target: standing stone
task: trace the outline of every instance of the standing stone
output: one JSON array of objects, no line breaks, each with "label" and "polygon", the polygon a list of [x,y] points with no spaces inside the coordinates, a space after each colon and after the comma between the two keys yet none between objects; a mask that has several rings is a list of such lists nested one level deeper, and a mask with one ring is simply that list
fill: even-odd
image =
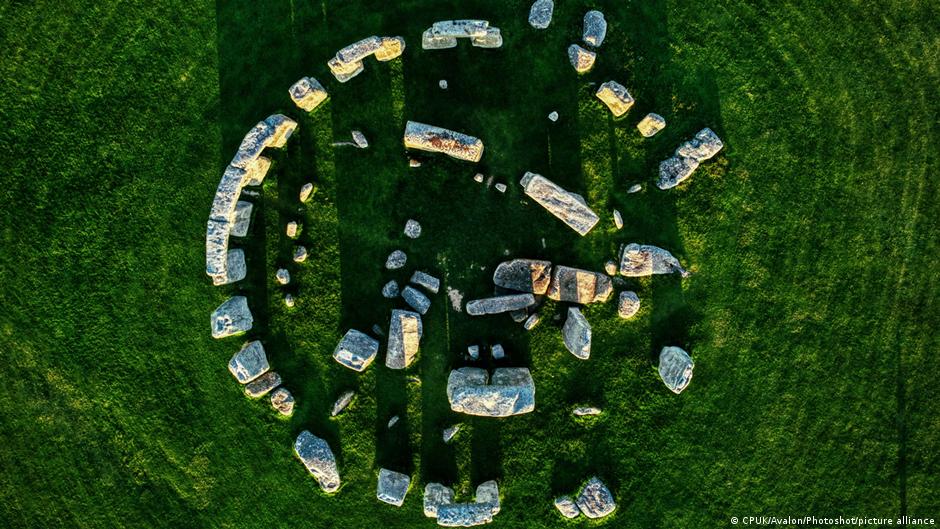
[{"label": "standing stone", "polygon": [[670,390],[677,394],[681,393],[688,385],[691,380],[693,372],[694,364],[691,358],[687,352],[679,347],[671,346],[667,346],[662,349],[659,357],[659,364],[658,371],[662,380]]},{"label": "standing stone", "polygon": [[424,490],[423,503],[423,511],[425,516],[431,518],[436,518],[438,513],[439,506],[453,503],[454,497],[454,490],[441,484],[432,482],[427,484]]},{"label": "standing stone", "polygon": [[440,89],[445,90],[448,88],[448,84],[447,80],[443,79],[441,79],[438,84]]},{"label": "standing stone", "polygon": [[295,104],[304,111],[311,112],[328,98],[328,94],[320,82],[314,78],[308,77],[303,77],[291,86],[289,90],[290,97]]},{"label": "standing stone", "polygon": [[532,412],[535,407],[535,386],[528,368],[497,368],[493,373],[492,379],[487,384],[488,374],[484,369],[466,367],[451,371],[447,385],[447,396],[453,411],[471,415],[493,417],[503,417]]},{"label": "standing stone", "polygon": [[444,443],[449,443],[454,438],[461,428],[461,424],[456,424],[443,430],[442,434],[442,438]]},{"label": "standing stone", "polygon": [[295,306],[295,301],[293,295],[289,293],[287,293],[284,297],[284,302],[286,307],[291,308]]},{"label": "standing stone", "polygon": [[559,118],[559,115],[557,111],[553,111],[548,115],[548,119],[553,122],[557,122]]},{"label": "standing stone", "polygon": [[213,338],[219,339],[244,333],[252,328],[253,318],[248,306],[246,297],[242,296],[234,296],[220,305],[212,314],[210,319],[212,334]]},{"label": "standing stone", "polygon": [[333,357],[338,363],[355,371],[360,372],[364,371],[374,360],[377,354],[379,347],[379,342],[366,334],[354,329],[350,329],[343,337],[333,352]]},{"label": "standing stone", "polygon": [[406,286],[402,292],[402,296],[406,303],[422,315],[426,314],[430,307],[431,302],[428,297],[416,289],[410,286]]},{"label": "standing stone", "polygon": [[439,292],[440,286],[440,280],[437,278],[421,271],[415,271],[410,278],[410,282],[424,288],[428,291],[435,294]]},{"label": "standing stone", "polygon": [[551,278],[552,263],[548,261],[529,259],[514,259],[510,261],[501,262],[496,268],[493,275],[493,281],[496,286],[521,292],[542,295],[548,290]]},{"label": "standing stone", "polygon": [[554,506],[564,517],[570,519],[577,518],[581,513],[576,503],[568,496],[562,496],[554,499]]},{"label": "standing stone", "polygon": [[299,193],[299,198],[300,202],[305,203],[309,199],[312,194],[314,190],[313,184],[308,182],[303,185]]},{"label": "standing stone", "polygon": [[290,283],[290,274],[288,270],[283,268],[277,270],[276,275],[276,281],[282,285],[286,285]]},{"label": "standing stone", "polygon": [[616,504],[612,495],[607,487],[596,477],[592,477],[584,487],[581,492],[577,500],[577,505],[581,512],[590,518],[600,518],[611,514],[616,508]]},{"label": "standing stone", "polygon": [[623,220],[622,215],[619,210],[613,209],[613,218],[615,226],[619,230],[623,228],[624,224]]},{"label": "standing stone", "polygon": [[247,273],[247,268],[245,258],[245,254],[242,248],[229,250],[226,256],[226,270],[224,279],[219,280],[218,277],[214,278],[214,284],[217,285],[231,284],[240,281],[246,277]]},{"label": "standing stone", "polygon": [[639,277],[660,274],[680,273],[684,278],[690,274],[681,266],[679,262],[670,252],[655,246],[632,243],[625,246],[622,251],[620,263],[620,274],[629,277]]},{"label": "standing stone", "polygon": [[403,504],[406,495],[410,486],[410,476],[382,468],[379,473],[377,487],[376,497],[380,501],[399,507]]},{"label": "standing stone", "polygon": [[641,184],[633,184],[627,191],[627,193],[632,194],[639,192],[643,189]]},{"label": "standing stone", "polygon": [[583,20],[583,35],[582,39],[586,44],[596,48],[601,46],[605,38],[607,30],[607,23],[602,12],[595,10],[591,10],[586,13]]},{"label": "standing stone", "polygon": [[506,184],[499,182],[501,183],[496,183],[495,186],[496,190],[501,193],[505,193],[507,189],[508,189]]},{"label": "standing stone", "polygon": [[617,274],[618,270],[618,267],[616,262],[612,260],[608,260],[605,264],[605,272],[609,275],[613,276]]},{"label": "standing stone", "polygon": [[369,144],[365,136],[362,132],[357,130],[353,130],[351,134],[354,143],[358,148],[363,149],[368,148]]},{"label": "standing stone", "polygon": [[607,106],[615,117],[620,117],[629,111],[635,101],[624,86],[614,81],[609,81],[602,84],[597,91],[595,95],[599,99]]},{"label": "standing stone", "polygon": [[478,360],[479,358],[479,346],[477,345],[470,345],[472,346],[468,346],[467,351],[468,355],[471,360]]},{"label": "standing stone", "polygon": [[340,485],[340,477],[338,472],[334,455],[326,441],[315,436],[308,431],[302,431],[295,441],[294,448],[295,453],[307,469],[316,479],[324,492],[332,493],[338,490]]},{"label": "standing stone", "polygon": [[505,356],[505,352],[503,346],[500,344],[496,344],[491,347],[491,355],[494,360],[502,360]]},{"label": "standing stone", "polygon": [[386,357],[386,366],[391,369],[406,369],[415,359],[418,352],[423,331],[422,323],[420,315],[414,312],[396,309],[392,311]]},{"label": "standing stone", "polygon": [[580,359],[585,360],[589,359],[590,355],[592,333],[590,325],[586,319],[578,308],[571,307],[568,311],[568,316],[563,328],[563,338],[565,346],[573,355]]},{"label": "standing stone", "polygon": [[384,285],[381,292],[383,296],[388,299],[396,298],[399,294],[399,286],[396,280],[391,280]]},{"label": "standing stone", "polygon": [[334,404],[331,410],[331,417],[334,417],[343,412],[349,405],[352,401],[355,396],[355,392],[351,390],[347,390],[347,391],[341,394],[334,403]]},{"label": "standing stone", "polygon": [[251,382],[267,372],[270,368],[264,349],[260,341],[253,341],[245,344],[231,359],[228,365],[229,371],[240,383],[245,384]]},{"label": "standing stone", "polygon": [[507,295],[469,301],[466,306],[467,315],[476,316],[508,312],[529,307],[535,304],[535,297],[531,294],[516,294],[514,295]]},{"label": "standing stone", "polygon": [[259,398],[267,394],[276,387],[281,384],[281,379],[280,375],[273,371],[268,371],[243,387],[246,395],[252,398]]},{"label": "standing stone", "polygon": [[234,224],[232,228],[231,235],[237,237],[244,237],[248,234],[253,206],[252,202],[242,201],[238,201],[236,204],[234,219]]},{"label": "standing stone", "polygon": [[540,322],[541,316],[537,313],[532,313],[526,320],[523,325],[525,330],[530,331]]},{"label": "standing stone", "polygon": [[476,173],[474,176],[474,181],[478,183],[483,183],[484,179],[484,175],[481,173]]},{"label": "standing stone", "polygon": [[580,417],[587,416],[594,416],[599,415],[603,412],[599,408],[593,407],[578,407],[573,410],[573,415]]},{"label": "standing stone", "polygon": [[405,266],[407,259],[407,255],[403,251],[399,250],[394,250],[388,257],[385,264],[386,269],[392,270],[399,269]]},{"label": "standing stone", "polygon": [[612,293],[613,289],[611,278],[603,274],[595,272],[559,265],[555,265],[552,280],[546,295],[553,300],[573,303],[584,304],[607,301]]},{"label": "standing stone", "polygon": [[422,229],[422,225],[417,221],[412,219],[408,219],[406,223],[404,230],[404,234],[408,237],[412,239],[416,239],[421,236]]},{"label": "standing stone", "polygon": [[640,131],[641,135],[648,138],[653,136],[666,127],[666,120],[661,116],[654,113],[648,113],[637,125],[637,129]]},{"label": "standing stone", "polygon": [[391,417],[388,422],[387,424],[387,428],[390,429],[396,425],[400,419],[398,415],[394,415],[396,416]]},{"label": "standing stone", "polygon": [[296,221],[290,221],[286,226],[286,234],[289,238],[294,239],[299,235],[299,229],[298,231],[299,226]]},{"label": "standing stone", "polygon": [[639,311],[641,303],[637,294],[632,291],[624,291],[620,293],[618,307],[618,314],[620,318],[627,319],[631,318]]},{"label": "standing stone", "polygon": [[283,387],[280,387],[271,393],[270,399],[272,407],[283,416],[288,417],[292,416],[295,401],[290,391]]},{"label": "standing stone", "polygon": [[293,254],[293,261],[298,263],[302,263],[306,260],[308,256],[306,248],[301,245],[297,245],[299,246],[295,246]]},{"label": "standing stone", "polygon": [[554,4],[553,0],[536,0],[531,6],[528,21],[533,28],[540,29],[546,29],[550,24],[552,19]]},{"label": "standing stone", "polygon": [[599,217],[588,207],[586,202],[581,195],[568,191],[541,175],[527,171],[520,182],[526,195],[532,198],[551,213],[581,235],[585,235],[599,222]]},{"label": "standing stone", "polygon": [[576,44],[571,44],[568,49],[568,57],[571,64],[573,66],[577,73],[582,74],[588,72],[593,68],[596,58],[596,53],[588,50]]}]

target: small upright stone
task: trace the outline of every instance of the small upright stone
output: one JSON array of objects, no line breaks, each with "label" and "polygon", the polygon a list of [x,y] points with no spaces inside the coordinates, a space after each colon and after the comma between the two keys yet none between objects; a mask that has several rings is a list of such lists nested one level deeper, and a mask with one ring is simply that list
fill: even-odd
[{"label": "small upright stone", "polygon": [[613,209],[613,218],[615,226],[619,230],[623,228],[624,224],[623,220],[622,215],[619,210]]},{"label": "small upright stone", "polygon": [[299,198],[302,203],[306,203],[312,194],[314,190],[313,184],[308,182],[303,185],[299,193]]},{"label": "small upright stone", "polygon": [[402,292],[402,296],[406,303],[412,307],[417,312],[422,315],[426,314],[430,307],[431,302],[425,295],[416,289],[410,286],[406,286]]},{"label": "small upright stone", "polygon": [[633,105],[635,101],[624,86],[614,81],[607,81],[600,86],[595,95],[599,99],[606,105],[615,117],[619,117],[628,112]]},{"label": "small upright stone", "polygon": [[276,280],[279,284],[284,285],[289,284],[291,279],[290,274],[288,270],[281,268],[283,269],[278,269],[275,275]]},{"label": "small upright stone", "polygon": [[568,53],[569,61],[576,71],[577,73],[582,74],[591,70],[596,60],[596,53],[583,48],[576,44],[571,44],[568,49]]},{"label": "small upright stone", "polygon": [[366,334],[354,329],[350,329],[343,337],[335,349],[333,355],[334,359],[342,365],[358,372],[364,371],[374,360],[377,354],[379,347],[379,342]]},{"label": "small upright stone", "polygon": [[478,183],[483,183],[484,179],[484,175],[481,173],[476,173],[474,176],[474,181],[476,181]]},{"label": "small upright stone", "polygon": [[591,10],[586,13],[583,20],[583,33],[582,40],[587,44],[595,48],[601,46],[606,35],[607,27],[607,23],[602,12],[595,10]]},{"label": "small upright stone", "polygon": [[272,407],[283,416],[288,417],[292,416],[295,401],[290,391],[283,387],[280,387],[271,393],[270,399]]},{"label": "small upright stone", "polygon": [[471,360],[478,360],[479,358],[479,346],[477,345],[472,345],[467,348],[468,355]]},{"label": "small upright stone", "polygon": [[399,269],[405,266],[407,260],[407,256],[404,251],[398,250],[394,250],[388,257],[385,264],[385,267],[390,270],[394,270]]},{"label": "small upright stone", "polygon": [[562,496],[554,499],[554,506],[564,517],[570,519],[577,518],[581,513],[576,503],[568,496]]},{"label": "small upright stone", "polygon": [[612,260],[608,260],[605,264],[605,272],[609,275],[613,276],[616,275],[618,270],[616,262]]},{"label": "small upright stone", "polygon": [[461,424],[456,424],[443,430],[442,437],[444,443],[449,443],[454,438],[461,428]]},{"label": "small upright stone", "polygon": [[353,130],[351,134],[354,142],[357,148],[363,149],[368,148],[369,144],[365,136],[362,132],[357,130]]},{"label": "small upright stone", "polygon": [[331,410],[331,416],[334,417],[343,412],[349,405],[352,401],[355,395],[355,391],[349,390],[340,395],[334,404]]},{"label": "small upright stone", "polygon": [[525,330],[530,331],[536,326],[537,326],[541,319],[541,316],[537,313],[533,313],[524,322],[523,326]]},{"label": "small upright stone", "polygon": [[295,300],[292,294],[288,293],[284,295],[284,302],[286,307],[291,308],[295,306]]},{"label": "small upright stone", "polygon": [[289,238],[294,239],[298,237],[299,231],[299,226],[296,221],[292,221],[287,224],[286,229],[286,234]]},{"label": "small upright stone", "polygon": [[336,492],[340,485],[340,478],[337,468],[335,458],[327,442],[315,436],[308,431],[302,431],[297,438],[294,445],[294,452],[308,470],[316,479],[324,492],[331,493]]},{"label": "small upright stone", "polygon": [[499,182],[501,183],[496,183],[495,186],[496,190],[501,193],[505,193],[507,189],[507,185],[503,183]]},{"label": "small upright stone", "polygon": [[627,193],[632,194],[639,192],[643,189],[641,184],[633,184],[627,191]]},{"label": "small upright stone", "polygon": [[238,201],[236,204],[234,220],[234,224],[231,231],[231,235],[235,237],[244,237],[248,234],[253,206],[252,202],[242,201]]},{"label": "small upright stone", "polygon": [[421,271],[415,271],[411,277],[410,282],[424,288],[430,292],[435,294],[439,292],[440,284],[440,280],[437,278]]},{"label": "small upright stone", "polygon": [[687,352],[679,347],[671,346],[667,346],[662,349],[659,358],[659,364],[658,371],[662,380],[670,390],[677,394],[681,393],[690,383],[693,373],[694,364],[691,358]]},{"label": "small upright stone", "polygon": [[302,263],[306,260],[308,256],[306,248],[301,245],[299,245],[294,248],[293,257],[293,261],[298,263]]},{"label": "small upright stone", "polygon": [[391,280],[385,284],[382,289],[382,294],[384,298],[391,299],[396,298],[400,292],[398,283],[394,280]]},{"label": "small upright stone", "polygon": [[412,219],[408,219],[406,223],[404,230],[404,234],[408,237],[412,239],[416,239],[421,236],[422,229],[422,225],[417,221]]},{"label": "small upright stone", "polygon": [[654,113],[649,113],[637,124],[637,128],[643,137],[652,137],[666,127],[666,120],[661,116]]},{"label": "small upright stone", "polygon": [[438,83],[440,89],[445,90],[448,88],[448,81],[444,79],[440,79]]},{"label": "small upright stone", "polygon": [[491,355],[494,360],[502,360],[505,356],[505,352],[503,346],[500,344],[494,344],[491,348]]},{"label": "small upright stone", "polygon": [[531,6],[528,21],[533,28],[540,29],[546,29],[550,24],[552,20],[554,4],[553,0],[536,0]]},{"label": "small upright stone", "polygon": [[592,477],[584,487],[581,492],[577,500],[577,505],[581,512],[589,518],[600,518],[611,514],[616,508],[616,504],[612,495],[606,485],[596,477]]},{"label": "small upright stone", "polygon": [[548,114],[548,119],[553,122],[557,122],[559,118],[559,115],[557,111],[552,111],[552,112]]},{"label": "small upright stone", "polygon": [[394,415],[396,416],[391,417],[388,422],[387,424],[387,428],[390,429],[396,425],[400,419],[398,415]]},{"label": "small upright stone", "polygon": [[252,398],[260,398],[267,394],[281,384],[281,378],[279,374],[273,371],[268,371],[243,387],[246,395]]},{"label": "small upright stone", "polygon": [[242,296],[234,296],[220,305],[211,315],[211,329],[213,338],[219,339],[244,333],[252,328],[253,318],[248,306],[246,297]]},{"label": "small upright stone", "polygon": [[641,303],[639,298],[635,292],[631,291],[624,291],[620,293],[618,307],[618,314],[620,318],[627,319],[631,318],[639,311]]},{"label": "small upright stone", "polygon": [[406,495],[410,486],[410,476],[382,468],[379,473],[378,479],[376,496],[378,500],[399,507],[403,504]]},{"label": "small upright stone", "polygon": [[575,356],[580,359],[585,360],[589,359],[590,355],[592,333],[590,325],[586,319],[578,308],[572,307],[568,309],[568,317],[563,327],[563,336],[565,347]]},{"label": "small upright stone", "polygon": [[245,384],[251,382],[266,373],[270,368],[264,349],[260,341],[256,340],[245,344],[231,359],[227,367],[231,373],[240,383]]}]

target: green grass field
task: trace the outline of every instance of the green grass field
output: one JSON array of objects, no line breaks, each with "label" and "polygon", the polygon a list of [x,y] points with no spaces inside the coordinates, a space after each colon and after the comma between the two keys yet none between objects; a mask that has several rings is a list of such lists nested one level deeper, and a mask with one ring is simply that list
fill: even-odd
[{"label": "green grass field", "polygon": [[[619,509],[599,525],[620,528],[728,527],[731,516],[940,516],[940,403],[935,376],[940,319],[938,108],[940,74],[940,4],[927,1],[656,2],[560,0],[549,30],[535,31],[526,22],[530,1],[91,1],[17,0],[0,4],[0,152],[0,367],[0,526],[14,528],[274,528],[435,527],[421,512],[421,491],[429,480],[451,484],[463,500],[483,480],[498,479],[503,502],[493,528],[548,528],[599,524],[563,522],[551,502],[596,473],[612,488]],[[695,275],[627,280],[644,304],[636,319],[619,320],[614,301],[584,310],[595,332],[591,360],[579,362],[561,345],[558,303],[545,305],[543,323],[529,334],[505,317],[471,318],[453,311],[444,293],[432,297],[419,363],[403,373],[385,369],[383,355],[361,376],[338,365],[330,355],[346,328],[387,327],[392,302],[379,295],[383,282],[423,268],[471,299],[492,293],[491,270],[508,254],[599,270],[626,241],[656,244],[673,251]],[[204,272],[204,227],[215,188],[245,131],[274,111],[287,113],[301,124],[286,150],[277,152],[246,243],[249,277],[233,286],[214,288]],[[504,343],[509,365],[530,366],[537,388],[535,413],[505,419],[472,418],[451,413],[443,388],[469,343]],[[266,401],[247,400],[225,366],[242,339],[212,340],[208,314],[235,291],[248,295],[256,320],[252,331],[299,402],[291,420],[279,420]],[[477,165],[435,157],[410,170],[400,140],[409,118],[479,135],[487,149]],[[604,219],[584,239],[526,199],[517,181],[529,169],[583,194]],[[666,193],[654,187],[658,162],[705,125],[719,133],[726,148],[683,185]],[[503,31],[503,48],[421,51],[420,34],[435,20],[484,17]],[[367,60],[365,73],[341,86],[325,65],[340,47],[372,34],[404,36],[404,57],[385,64]],[[328,440],[338,458],[344,488],[326,497],[292,454],[293,438],[304,428]],[[581,16],[591,7],[603,10],[610,26],[593,72],[577,77],[564,50],[580,38]],[[654,360],[663,345],[682,345],[696,360],[695,378],[682,395],[671,394],[655,374]],[[376,474],[383,467],[413,474],[413,487],[400,510],[375,500]],[[305,74],[324,82],[332,98],[309,117],[292,105],[286,88]],[[614,121],[592,92],[608,78],[624,83],[638,101],[625,119]],[[300,220],[310,260],[294,266],[284,224]],[[297,308],[285,309],[273,272],[290,263]],[[650,140],[633,127],[647,111],[664,115],[669,126]],[[331,403],[346,388],[359,394],[346,414],[330,419]],[[361,129],[373,144],[365,151],[330,146]],[[399,247],[409,254],[408,266],[394,274],[383,269],[386,255]],[[606,412],[594,421],[572,420],[574,404],[597,404]],[[510,185],[505,196],[472,181],[478,170]],[[400,233],[406,218],[421,220],[425,234],[413,242]],[[459,421],[466,426],[451,445],[441,442],[441,429]],[[301,207],[296,193],[307,180],[318,186],[312,201]],[[627,227],[617,232],[608,213],[622,210]],[[394,430],[384,428],[394,413],[403,418]]]}]

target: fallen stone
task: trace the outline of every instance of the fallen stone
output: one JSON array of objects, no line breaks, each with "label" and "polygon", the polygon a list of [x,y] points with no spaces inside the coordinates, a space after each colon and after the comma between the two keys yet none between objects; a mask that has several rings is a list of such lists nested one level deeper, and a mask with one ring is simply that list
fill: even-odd
[{"label": "fallen stone", "polygon": [[601,46],[605,38],[607,30],[607,23],[602,12],[595,10],[591,10],[586,13],[583,20],[583,33],[582,40],[587,44],[595,48]]},{"label": "fallen stone", "polygon": [[691,358],[687,352],[679,347],[671,346],[667,346],[662,349],[659,358],[659,364],[658,371],[662,380],[670,390],[677,394],[681,393],[690,383],[693,373],[694,364]]},{"label": "fallen stone", "polygon": [[447,80],[443,79],[440,79],[438,85],[440,86],[438,87],[445,90],[448,88],[448,84]]},{"label": "fallen stone", "polygon": [[452,426],[444,429],[442,433],[442,438],[444,443],[449,443],[457,434],[461,428],[461,424],[456,424]]},{"label": "fallen stone", "polygon": [[299,198],[302,203],[306,203],[312,194],[314,190],[313,184],[308,182],[308,183],[303,184],[299,193]]},{"label": "fallen stone", "polygon": [[286,226],[286,230],[285,232],[288,237],[292,239],[296,239],[299,234],[299,224],[295,221],[290,221]]},{"label": "fallen stone", "polygon": [[675,152],[674,156],[660,163],[660,177],[656,186],[664,190],[674,187],[691,176],[700,163],[711,158],[723,148],[723,144],[719,137],[708,127],[698,132],[693,139],[680,145]]},{"label": "fallen stone", "polygon": [[491,347],[491,355],[494,360],[502,360],[505,356],[505,352],[503,346],[500,344],[496,344]]},{"label": "fallen stone", "polygon": [[344,411],[350,404],[355,396],[355,392],[351,390],[347,390],[347,391],[341,394],[334,403],[334,404],[331,410],[331,417],[335,417]]},{"label": "fallen stone", "polygon": [[392,311],[387,348],[386,361],[386,366],[392,369],[406,369],[415,359],[418,352],[423,331],[422,323],[420,315],[414,312],[396,309]]},{"label": "fallen stone", "polygon": [[406,263],[407,259],[407,255],[403,251],[399,250],[394,250],[388,257],[385,264],[386,269],[393,270],[402,268]]},{"label": "fallen stone", "polygon": [[548,115],[548,119],[553,122],[557,122],[559,118],[559,115],[557,111],[553,111]]},{"label": "fallen stone", "polygon": [[508,312],[528,307],[535,304],[535,297],[531,294],[516,294],[514,295],[507,295],[469,301],[466,306],[467,315],[476,316]]},{"label": "fallen stone", "polygon": [[406,223],[404,230],[404,234],[411,239],[415,239],[421,236],[422,229],[421,224],[417,221],[412,219],[408,219]]},{"label": "fallen stone", "polygon": [[437,278],[421,271],[415,271],[410,278],[410,282],[424,288],[428,291],[435,294],[439,292],[440,286],[440,280]]},{"label": "fallen stone", "polygon": [[390,429],[396,425],[400,419],[398,415],[394,415],[396,416],[391,417],[388,422],[387,424],[387,428]]},{"label": "fallen stone", "polygon": [[623,247],[620,262],[620,274],[629,277],[639,277],[660,274],[680,273],[684,278],[690,274],[681,266],[679,262],[670,252],[655,246],[632,243]]},{"label": "fallen stone", "polygon": [[293,254],[293,261],[298,263],[302,263],[306,260],[308,256],[306,248],[301,245],[297,245],[299,246],[295,246]]},{"label": "fallen stone", "polygon": [[446,154],[454,158],[473,162],[477,162],[481,159],[484,147],[482,141],[475,137],[443,128],[412,121],[407,121],[404,135],[404,144],[406,148]]},{"label": "fallen stone", "polygon": [[503,417],[532,412],[535,406],[535,386],[528,368],[497,368],[493,373],[492,379],[487,383],[489,376],[484,369],[466,367],[451,371],[448,379],[447,396],[453,411],[478,416]]},{"label": "fallen stone", "polygon": [[599,222],[599,217],[588,207],[584,198],[580,195],[566,190],[541,175],[527,171],[520,182],[526,195],[532,198],[543,207],[581,235],[585,235]]},{"label": "fallen stone", "polygon": [[244,237],[248,234],[253,206],[252,202],[242,201],[238,201],[236,204],[234,218],[234,223],[231,231],[231,235],[237,237]]},{"label": "fallen stone", "polygon": [[285,388],[281,387],[271,393],[270,401],[273,408],[283,416],[290,417],[293,413],[295,401],[290,391]]},{"label": "fallen stone", "polygon": [[511,290],[539,295],[545,294],[549,287],[551,280],[552,263],[548,261],[529,259],[514,259],[510,261],[501,262],[496,268],[493,275],[493,281],[496,286]]},{"label": "fallen stone", "polygon": [[562,330],[564,345],[575,356],[580,359],[585,360],[589,359],[590,355],[592,333],[590,325],[586,319],[578,308],[572,307],[568,309],[568,316]]},{"label": "fallen stone", "polygon": [[502,183],[496,183],[495,186],[496,190],[501,193],[505,193],[507,189],[508,189],[506,184]]},{"label": "fallen stone", "polygon": [[568,496],[562,496],[554,499],[554,506],[564,517],[570,519],[577,518],[581,513],[575,502]]},{"label": "fallen stone", "polygon": [[624,224],[623,220],[622,215],[619,210],[613,209],[613,219],[615,225],[618,230],[623,228]]},{"label": "fallen stone", "polygon": [[532,313],[526,320],[523,325],[524,329],[528,331],[532,330],[541,320],[541,316],[537,313]]},{"label": "fallen stone", "polygon": [[357,148],[363,149],[368,148],[369,144],[365,136],[362,132],[354,129],[351,133],[353,141]]},{"label": "fallen stone", "polygon": [[492,507],[486,504],[468,503],[453,503],[439,506],[437,512],[437,524],[444,527],[470,527],[490,523],[493,519]]},{"label": "fallen stone", "polygon": [[308,431],[302,431],[298,436],[294,445],[294,452],[307,469],[314,477],[323,491],[329,493],[337,491],[340,486],[340,478],[337,468],[335,458],[327,442],[315,436]]},{"label": "fallen stone", "polygon": [[593,407],[578,407],[573,410],[573,415],[580,417],[587,416],[594,416],[599,415],[603,412],[599,408]]},{"label": "fallen stone", "polygon": [[295,306],[295,301],[293,296],[289,293],[286,293],[284,297],[284,301],[285,305],[289,308],[291,308]]},{"label": "fallen stone", "polygon": [[231,359],[228,365],[229,371],[240,383],[245,384],[251,382],[266,373],[270,368],[264,349],[260,341],[253,341],[245,344]]},{"label": "fallen stone", "polygon": [[422,166],[421,162],[418,160],[413,158],[409,158],[409,167],[413,168],[417,168]]},{"label": "fallen stone", "polygon": [[666,127],[666,120],[661,116],[654,113],[649,113],[637,124],[637,128],[643,137],[652,137]]},{"label": "fallen stone", "polygon": [[634,316],[640,309],[640,300],[636,293],[632,291],[624,291],[620,293],[618,307],[618,314],[620,318],[628,319]]},{"label": "fallen stone", "polygon": [[436,518],[438,514],[438,510],[439,506],[453,503],[454,497],[454,490],[441,484],[432,482],[427,484],[424,490],[423,503],[423,511],[425,516],[431,518]]},{"label": "fallen stone", "polygon": [[531,6],[528,21],[533,28],[540,29],[546,29],[550,24],[552,19],[554,4],[553,0],[536,0]]},{"label": "fallen stone", "polygon": [[396,298],[400,292],[398,283],[394,280],[390,280],[389,282],[384,285],[381,292],[384,298],[391,299]]},{"label": "fallen stone", "polygon": [[586,516],[593,519],[604,517],[612,513],[617,507],[612,495],[607,487],[596,477],[592,477],[584,487],[577,499],[577,505],[581,512]]},{"label": "fallen stone", "polygon": [[479,346],[477,345],[472,345],[467,348],[468,355],[471,360],[478,360],[480,355],[479,354]]},{"label": "fallen stone", "polygon": [[383,468],[379,472],[378,478],[376,496],[378,500],[395,506],[400,507],[403,503],[410,486],[410,476]]},{"label": "fallen stone", "polygon": [[310,112],[316,108],[328,98],[328,94],[320,82],[314,78],[308,77],[303,77],[290,87],[289,92],[291,98],[295,105],[305,111]]},{"label": "fallen stone", "polygon": [[556,265],[553,270],[551,283],[547,291],[547,296],[553,300],[573,303],[584,304],[607,301],[612,293],[613,289],[611,278],[601,273],[574,268],[560,265]]},{"label": "fallen stone", "polygon": [[286,285],[290,283],[290,274],[288,270],[283,268],[277,270],[276,275],[276,281],[282,285]]},{"label": "fallen stone", "polygon": [[618,270],[618,267],[616,262],[612,260],[608,260],[605,264],[605,272],[609,275],[613,276],[617,274]]},{"label": "fallen stone", "polygon": [[213,338],[219,339],[244,333],[252,328],[253,318],[248,306],[246,297],[242,296],[234,296],[221,304],[211,315],[211,328]]},{"label": "fallen stone", "polygon": [[361,372],[368,368],[374,360],[377,354],[379,347],[379,342],[366,334],[354,329],[350,329],[342,338],[333,353],[333,357],[338,363],[355,371]]},{"label": "fallen stone", "polygon": [[596,53],[588,50],[576,44],[571,44],[568,49],[568,57],[571,64],[573,66],[577,73],[582,74],[588,72],[593,68],[596,58]]},{"label": "fallen stone", "polygon": [[607,106],[615,117],[619,117],[628,112],[633,105],[635,101],[624,86],[614,81],[609,81],[602,84],[597,91],[595,95],[599,99]]},{"label": "fallen stone", "polygon": [[402,292],[402,296],[406,303],[422,315],[426,314],[429,308],[431,303],[428,297],[416,289],[410,286],[406,286]]},{"label": "fallen stone", "polygon": [[273,371],[268,371],[243,387],[246,395],[252,398],[260,398],[267,394],[281,384],[281,378],[279,374]]},{"label": "fallen stone", "polygon": [[633,194],[634,193],[640,192],[642,189],[642,185],[640,184],[633,184],[627,191],[627,193]]}]

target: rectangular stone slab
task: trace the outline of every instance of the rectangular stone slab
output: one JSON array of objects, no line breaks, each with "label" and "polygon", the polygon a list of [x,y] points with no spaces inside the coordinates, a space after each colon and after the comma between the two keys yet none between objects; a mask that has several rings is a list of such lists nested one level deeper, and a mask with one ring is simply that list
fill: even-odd
[{"label": "rectangular stone slab", "polygon": [[582,196],[568,191],[539,174],[527,172],[520,181],[525,193],[551,213],[581,235],[586,235],[599,221],[598,215],[589,208]]}]

